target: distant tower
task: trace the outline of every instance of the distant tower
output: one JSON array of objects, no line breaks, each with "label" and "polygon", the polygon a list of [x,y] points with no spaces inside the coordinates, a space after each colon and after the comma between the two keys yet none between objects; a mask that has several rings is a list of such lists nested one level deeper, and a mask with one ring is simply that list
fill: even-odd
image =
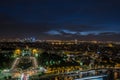
[{"label": "distant tower", "polygon": [[75,44],[79,43],[78,42],[77,38],[76,40],[75,38]]},{"label": "distant tower", "polygon": [[31,37],[31,42],[35,42],[36,41],[35,37]]}]

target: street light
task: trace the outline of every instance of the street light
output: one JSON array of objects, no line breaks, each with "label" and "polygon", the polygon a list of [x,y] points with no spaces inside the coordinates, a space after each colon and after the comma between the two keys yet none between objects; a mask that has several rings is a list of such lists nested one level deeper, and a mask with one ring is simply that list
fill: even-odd
[{"label": "street light", "polygon": [[17,55],[20,55],[21,51],[20,49],[16,49],[14,53],[15,53],[15,57]]},{"label": "street light", "polygon": [[32,51],[33,55],[36,55],[34,56],[38,57],[38,53],[37,55],[38,51],[37,49],[33,49]]}]

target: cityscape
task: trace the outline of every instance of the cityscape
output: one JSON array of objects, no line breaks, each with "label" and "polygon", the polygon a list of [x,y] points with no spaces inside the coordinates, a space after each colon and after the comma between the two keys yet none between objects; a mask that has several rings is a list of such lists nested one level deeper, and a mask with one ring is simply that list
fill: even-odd
[{"label": "cityscape", "polygon": [[120,9],[119,0],[2,0],[0,3],[0,80],[120,80],[120,14]]},{"label": "cityscape", "polygon": [[54,40],[52,41],[48,41],[40,42],[34,41],[36,42],[23,41],[25,42],[0,42],[0,59],[1,63],[0,68],[0,78],[4,80],[4,79],[9,80],[25,80],[23,79],[22,79],[26,74],[27,78],[26,80],[116,80],[120,78],[120,44],[114,43],[106,43],[93,41],[89,42],[77,41],[78,40],[68,41],[62,41]]}]

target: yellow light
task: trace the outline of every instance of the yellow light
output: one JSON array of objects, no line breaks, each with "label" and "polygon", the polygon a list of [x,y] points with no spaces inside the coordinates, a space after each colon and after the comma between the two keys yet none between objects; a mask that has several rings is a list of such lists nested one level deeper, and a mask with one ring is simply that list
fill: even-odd
[{"label": "yellow light", "polygon": [[113,46],[110,42],[108,45],[109,47],[113,47]]},{"label": "yellow light", "polygon": [[16,54],[20,55],[21,52],[20,49],[16,49],[15,51],[15,55]]},{"label": "yellow light", "polygon": [[38,52],[37,49],[34,49],[32,50],[33,54],[34,54]]}]

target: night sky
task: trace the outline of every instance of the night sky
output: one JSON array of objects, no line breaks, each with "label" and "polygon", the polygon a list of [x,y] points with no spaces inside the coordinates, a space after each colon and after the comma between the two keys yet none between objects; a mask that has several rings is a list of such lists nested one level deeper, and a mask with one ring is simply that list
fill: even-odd
[{"label": "night sky", "polygon": [[111,41],[120,41],[120,0],[0,0],[0,38],[16,38],[33,37],[41,39],[51,39],[72,40],[76,39],[81,40],[92,40]]}]

